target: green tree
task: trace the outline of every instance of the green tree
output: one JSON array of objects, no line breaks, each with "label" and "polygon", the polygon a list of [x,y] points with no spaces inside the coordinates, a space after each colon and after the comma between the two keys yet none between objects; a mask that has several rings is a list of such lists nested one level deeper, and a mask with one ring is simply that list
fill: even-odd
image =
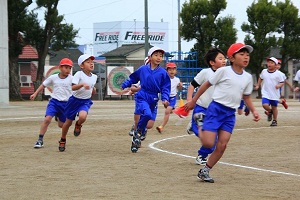
[{"label": "green tree", "polygon": [[287,0],[284,2],[277,2],[276,5],[280,10],[281,11],[280,24],[277,31],[280,35],[284,35],[280,37],[279,36],[278,45],[280,47],[281,47],[280,51],[282,58],[282,62],[283,70],[285,73],[288,69],[284,67],[287,66],[287,62],[292,58],[299,58],[300,56],[300,19],[298,16],[298,9],[289,1],[291,0]]},{"label": "green tree", "polygon": [[220,48],[225,51],[229,46],[237,40],[236,33],[237,35],[237,30],[233,28],[235,20],[232,16],[224,17],[218,17],[221,11],[222,11],[226,8],[227,4],[226,0],[192,0],[184,3],[180,15],[182,22],[180,26],[180,34],[185,40],[190,41],[194,39],[197,40],[192,50],[193,51],[197,51],[199,55],[199,62],[198,62],[200,66],[207,66],[203,57],[209,48],[214,47]]},{"label": "green tree", "polygon": [[[74,30],[73,26],[72,24],[62,23],[64,19],[64,15],[59,15],[57,7],[60,0],[36,0],[37,9],[45,9],[44,15],[45,25],[37,24],[38,21],[33,22],[35,29],[29,29],[25,37],[28,43],[36,47],[39,56],[38,63],[37,77],[34,85],[36,90],[42,82],[44,73],[45,60],[48,54],[49,49],[58,50],[67,48],[72,47],[77,47],[75,42],[75,38],[79,30]],[[31,12],[31,15],[35,15],[34,12]]]},{"label": "green tree", "polygon": [[18,57],[22,52],[23,47],[26,45],[23,39],[22,34],[25,28],[24,26],[27,20],[27,8],[32,2],[32,0],[27,1],[19,0],[12,1],[8,1],[8,18],[9,50],[9,95],[11,100],[21,100],[20,85],[19,68],[18,61]]},{"label": "green tree", "polygon": [[[277,44],[277,40],[274,35],[280,23],[279,15],[280,17],[280,11],[277,7],[273,5],[272,1],[270,2],[267,0],[258,0],[257,4],[253,2],[247,9],[248,23],[243,23],[241,27],[244,32],[248,33],[245,39],[245,43],[253,46],[254,50],[251,54],[251,57],[249,65],[246,69],[255,74],[257,79],[258,79],[260,73],[264,66],[260,65],[264,61],[268,55],[269,57],[271,47],[275,47]],[[260,89],[259,91],[259,96],[261,96]]]}]

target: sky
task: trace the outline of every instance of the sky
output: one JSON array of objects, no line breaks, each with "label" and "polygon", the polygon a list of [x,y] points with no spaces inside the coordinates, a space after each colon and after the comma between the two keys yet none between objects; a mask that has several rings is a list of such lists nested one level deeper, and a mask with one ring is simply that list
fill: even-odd
[{"label": "sky", "polygon": [[[66,23],[72,23],[75,29],[80,29],[76,41],[79,44],[93,44],[93,23],[101,22],[122,21],[144,21],[144,0],[84,0],[86,1],[78,0],[60,0],[58,6],[59,14],[64,15]],[[178,47],[178,1],[180,1],[181,7],[185,0],[148,0],[148,22],[161,22],[162,20],[169,23],[169,48],[165,51],[177,51]],[[243,42],[245,34],[240,28],[243,22],[247,22],[246,8],[252,4],[253,0],[227,0],[227,8],[219,14],[222,17],[230,15],[236,18],[235,27],[238,31],[238,42]],[[187,52],[194,46],[194,41],[187,42],[181,39],[182,49],[183,52]],[[300,11],[300,0],[291,0],[291,1]],[[32,10],[35,6],[33,5],[28,8]]]}]

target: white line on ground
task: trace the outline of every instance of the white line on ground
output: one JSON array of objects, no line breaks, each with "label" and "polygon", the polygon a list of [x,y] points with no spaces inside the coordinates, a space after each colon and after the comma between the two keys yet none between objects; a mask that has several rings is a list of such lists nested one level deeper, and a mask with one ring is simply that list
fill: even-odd
[{"label": "white line on ground", "polygon": [[[173,152],[157,148],[157,147],[154,146],[159,143],[174,139],[176,139],[184,137],[190,136],[192,135],[180,135],[182,136],[171,137],[156,141],[148,145],[151,149],[165,153],[183,157],[188,158],[195,158],[195,156],[191,156]],[[300,174],[296,174],[285,172],[278,171],[265,169],[254,167],[247,166],[236,164],[228,163],[219,161],[218,163],[220,164],[237,167],[242,168],[244,168],[257,171],[272,173],[286,175],[300,177]],[[270,128],[268,127],[262,127],[260,128],[256,128],[238,129],[234,129],[237,130],[246,130],[253,129]],[[284,126],[287,127],[295,127],[293,126]]]}]

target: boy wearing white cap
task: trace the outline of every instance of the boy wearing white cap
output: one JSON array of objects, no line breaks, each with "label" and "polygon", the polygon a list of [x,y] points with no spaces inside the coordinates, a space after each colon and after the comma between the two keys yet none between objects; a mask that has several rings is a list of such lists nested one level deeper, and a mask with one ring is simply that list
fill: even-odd
[{"label": "boy wearing white cap", "polygon": [[141,115],[137,125],[137,129],[133,135],[132,140],[131,151],[134,153],[138,151],[138,149],[141,145],[141,136],[144,135],[146,129],[147,123],[151,120],[155,121],[157,113],[157,105],[159,98],[158,94],[160,93],[161,95],[162,104],[166,107],[169,105],[169,98],[171,86],[170,78],[168,74],[165,69],[160,66],[160,62],[163,60],[164,50],[158,47],[153,47],[148,50],[148,55],[150,62],[148,65],[143,65],[140,67],[129,76],[129,79],[124,82],[121,87],[123,89],[130,87],[133,84],[140,82],[141,89],[139,91],[136,95],[136,104],[138,111]]},{"label": "boy wearing white cap", "polygon": [[247,73],[244,69],[249,63],[251,53],[253,49],[251,46],[240,43],[235,43],[230,46],[227,52],[227,55],[230,60],[231,66],[222,67],[217,70],[207,81],[202,84],[192,99],[185,106],[186,110],[193,109],[198,99],[210,86],[214,85],[214,90],[212,96],[212,101],[209,105],[206,112],[205,119],[202,126],[202,130],[200,139],[204,147],[211,148],[215,145],[216,137],[218,137],[216,148],[208,159],[208,160],[204,168],[200,169],[197,177],[203,181],[213,183],[214,181],[209,175],[210,170],[220,159],[224,153],[234,128],[236,119],[235,114],[236,110],[239,106],[242,97],[253,115],[254,121],[259,121],[260,116],[254,107],[250,96],[253,88],[253,83],[251,74]]},{"label": "boy wearing white cap", "polygon": [[69,98],[72,94],[72,75],[70,75],[71,70],[73,63],[70,59],[64,58],[60,61],[59,68],[60,72],[57,74],[53,74],[46,78],[36,91],[30,97],[31,100],[34,100],[37,94],[47,87],[52,87],[51,98],[47,106],[44,120],[41,125],[40,130],[39,137],[34,146],[34,148],[42,148],[44,144],[43,141],[44,136],[50,124],[53,117],[57,120],[59,128],[62,128],[63,124],[66,120],[66,118],[64,114],[64,110],[66,105]]},{"label": "boy wearing white cap", "polygon": [[[280,100],[280,90],[279,90],[284,84],[284,78],[281,74],[277,69],[278,61],[275,57],[271,57],[267,59],[267,69],[263,69],[261,73],[256,86],[255,89],[258,90],[261,85],[261,84],[263,80],[262,90],[261,88],[262,98],[262,106],[265,110],[265,113],[268,117],[268,121],[271,121],[270,127],[271,126],[277,126],[278,108],[277,110],[278,102],[279,98]],[[273,117],[273,121],[272,122],[272,117]]]},{"label": "boy wearing white cap", "polygon": [[93,60],[95,59],[94,56],[83,54],[78,59],[78,64],[82,70],[75,73],[72,80],[72,85],[73,95],[69,99],[65,109],[66,121],[62,128],[62,133],[61,138],[59,142],[59,151],[65,151],[66,139],[67,134],[70,127],[78,114],[79,119],[76,122],[74,132],[74,136],[79,136],[81,132],[81,128],[83,123],[85,122],[90,108],[93,103],[91,99],[92,94],[95,89],[94,87],[96,83],[97,79],[97,75],[93,74],[94,66]]}]

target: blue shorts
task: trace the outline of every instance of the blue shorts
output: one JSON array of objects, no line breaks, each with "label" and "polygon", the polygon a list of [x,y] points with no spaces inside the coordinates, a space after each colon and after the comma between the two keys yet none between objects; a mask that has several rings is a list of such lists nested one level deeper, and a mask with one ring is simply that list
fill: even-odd
[{"label": "blue shorts", "polygon": [[278,106],[278,100],[270,100],[266,98],[262,98],[262,104],[266,104],[276,107]]},{"label": "blue shorts", "polygon": [[86,111],[88,113],[89,110],[93,103],[91,99],[79,99],[73,96],[71,96],[68,101],[65,110],[65,114],[66,118],[71,120],[75,120],[77,113],[79,113],[81,111]]},{"label": "blue shorts", "polygon": [[169,106],[171,106],[174,110],[177,100],[175,95],[174,97],[170,97],[169,100]]},{"label": "blue shorts", "polygon": [[65,122],[66,121],[66,117],[64,113],[65,108],[67,103],[67,101],[60,101],[56,99],[51,98],[47,106],[45,116],[53,116],[51,117],[57,116],[61,122]]},{"label": "blue shorts", "polygon": [[230,108],[223,105],[214,101],[212,101],[208,107],[206,113],[204,122],[202,128],[202,130],[218,133],[219,130],[223,130],[232,133],[234,128],[236,119],[235,117],[235,113],[236,109]]},{"label": "blue shorts", "polygon": [[196,106],[194,108],[192,116],[192,129],[196,136],[198,137],[199,133],[198,131],[198,127],[196,121],[195,121],[193,116],[194,116],[195,113],[199,113],[201,112],[205,114],[206,114],[206,111],[207,109],[203,107],[196,104]]},{"label": "blue shorts", "polygon": [[136,100],[135,106],[135,110],[134,114],[139,115],[145,114],[144,113],[147,106],[148,108],[148,105],[151,111],[151,120],[155,121],[157,116],[157,112],[158,108],[157,103],[155,104],[150,104],[150,106],[147,102],[143,101],[139,101],[137,102]]}]

